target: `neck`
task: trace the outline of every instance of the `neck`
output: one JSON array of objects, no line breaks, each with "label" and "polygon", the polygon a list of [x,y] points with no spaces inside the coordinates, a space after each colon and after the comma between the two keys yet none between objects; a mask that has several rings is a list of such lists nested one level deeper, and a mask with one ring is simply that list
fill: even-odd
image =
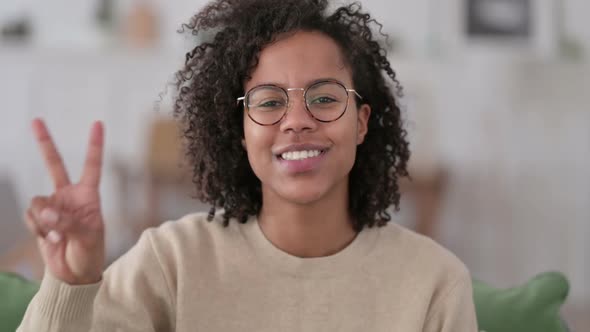
[{"label": "neck", "polygon": [[348,198],[348,184],[346,183],[344,188],[336,188],[319,200],[308,204],[298,204],[284,200],[274,193],[270,192],[268,188],[263,188],[263,206],[258,217],[260,228],[269,241],[275,246],[285,252],[298,257],[320,257],[332,255],[342,250],[352,242],[357,234],[352,225],[352,220],[349,213]]}]

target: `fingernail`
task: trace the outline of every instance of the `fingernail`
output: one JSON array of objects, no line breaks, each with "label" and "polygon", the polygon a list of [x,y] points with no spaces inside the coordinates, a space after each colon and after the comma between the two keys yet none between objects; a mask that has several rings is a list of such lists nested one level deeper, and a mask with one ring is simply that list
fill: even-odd
[{"label": "fingernail", "polygon": [[52,209],[48,208],[44,208],[46,209],[43,209],[40,215],[40,218],[44,221],[48,223],[54,224],[55,223],[58,221],[58,216],[57,212]]},{"label": "fingernail", "polygon": [[62,237],[57,231],[53,230],[49,232],[46,237],[47,239],[48,240],[53,243],[58,243],[61,239]]}]

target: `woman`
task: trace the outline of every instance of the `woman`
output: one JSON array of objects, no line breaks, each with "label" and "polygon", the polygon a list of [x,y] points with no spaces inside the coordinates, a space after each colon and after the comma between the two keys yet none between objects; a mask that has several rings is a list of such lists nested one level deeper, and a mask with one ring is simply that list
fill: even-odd
[{"label": "woman", "polygon": [[408,146],[395,93],[400,88],[383,50],[369,28],[377,23],[357,5],[345,6],[329,14],[327,0],[216,0],[183,27],[194,33],[215,30],[214,38],[199,45],[188,54],[184,68],[178,72],[175,111],[183,129],[199,199],[223,210],[206,215],[194,214],[145,232],[135,246],[104,272],[104,236],[98,191],[104,133],[100,122],[92,128],[84,172],[79,183],[71,183],[43,122],[35,120],[33,127],[57,190],[51,196],[33,198],[27,215],[28,225],[37,236],[47,271],[40,290],[29,307],[19,331],[476,331],[476,325],[469,272],[457,258],[430,240],[389,222],[388,206],[399,204],[398,178],[407,175]]}]

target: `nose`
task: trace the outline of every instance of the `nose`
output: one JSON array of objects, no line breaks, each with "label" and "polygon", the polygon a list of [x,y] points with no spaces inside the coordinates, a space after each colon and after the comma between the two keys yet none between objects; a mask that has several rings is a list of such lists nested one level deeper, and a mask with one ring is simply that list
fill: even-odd
[{"label": "nose", "polygon": [[291,96],[289,98],[289,103],[287,111],[280,123],[280,127],[281,131],[286,132],[291,131],[297,133],[304,131],[312,131],[316,129],[318,125],[318,123],[307,110],[303,96],[303,92],[293,91]]}]

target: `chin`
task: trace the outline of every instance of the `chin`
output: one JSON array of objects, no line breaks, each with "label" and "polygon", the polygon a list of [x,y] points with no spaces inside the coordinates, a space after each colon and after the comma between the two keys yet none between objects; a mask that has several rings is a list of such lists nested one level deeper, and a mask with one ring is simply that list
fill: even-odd
[{"label": "chin", "polygon": [[275,191],[278,196],[282,198],[282,200],[290,202],[295,204],[302,205],[307,205],[312,204],[322,199],[326,194],[328,190],[323,190],[319,188],[301,188],[301,186],[294,186],[296,187],[289,190],[285,190],[285,188],[280,189]]}]

